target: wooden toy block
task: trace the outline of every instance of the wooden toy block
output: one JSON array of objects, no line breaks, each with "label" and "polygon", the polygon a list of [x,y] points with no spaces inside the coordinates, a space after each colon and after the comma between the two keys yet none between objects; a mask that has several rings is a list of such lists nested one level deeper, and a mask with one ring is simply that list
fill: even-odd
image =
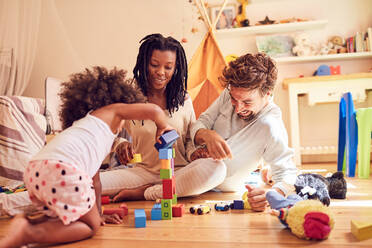
[{"label": "wooden toy block", "polygon": [[159,138],[161,142],[162,143],[157,143],[154,145],[157,150],[164,148],[167,148],[172,147],[172,146],[176,141],[179,137],[178,133],[174,130],[172,130],[165,133]]},{"label": "wooden toy block", "polygon": [[175,148],[172,148],[172,155],[174,159],[175,156]]},{"label": "wooden toy block", "polygon": [[171,160],[169,159],[160,159],[161,165],[161,169],[172,169],[171,166]]},{"label": "wooden toy block", "polygon": [[160,178],[163,179],[168,179],[172,178],[172,170],[170,169],[160,169]]},{"label": "wooden toy block", "polygon": [[372,222],[363,222],[359,221],[351,220],[351,231],[354,236],[360,241],[372,238]]},{"label": "wooden toy block", "polygon": [[151,220],[162,220],[162,213],[161,208],[153,208],[151,211]]},{"label": "wooden toy block", "polygon": [[104,208],[103,213],[105,215],[110,215],[117,214],[122,218],[129,213],[125,213],[125,209],[121,208]]},{"label": "wooden toy block", "polygon": [[161,212],[162,216],[162,220],[171,220],[172,218],[172,208],[167,209],[163,209],[162,207]]},{"label": "wooden toy block", "polygon": [[134,154],[133,157],[133,159],[132,159],[127,163],[131,164],[138,163],[142,162],[142,159],[141,154]]},{"label": "wooden toy block", "polygon": [[123,203],[118,207],[121,208],[124,210],[125,215],[128,215],[128,206],[124,203]]},{"label": "wooden toy block", "polygon": [[163,199],[173,199],[173,194],[174,182],[174,178],[170,178],[172,179],[163,179],[162,181],[163,195]]},{"label": "wooden toy block", "polygon": [[173,194],[172,203],[172,205],[177,205],[177,194]]},{"label": "wooden toy block", "polygon": [[135,209],[134,213],[135,219],[135,227],[138,228],[146,227],[146,214],[144,210],[145,209]]},{"label": "wooden toy block", "polygon": [[166,148],[164,149],[159,149],[159,159],[167,160],[173,158],[173,153],[172,148]]},{"label": "wooden toy block", "polygon": [[109,196],[101,196],[101,204],[109,204],[111,202]]},{"label": "wooden toy block", "polygon": [[184,215],[185,209],[184,204],[179,204],[172,206],[172,217],[182,217],[183,213]]},{"label": "wooden toy block", "polygon": [[161,199],[161,207],[162,211],[164,209],[171,209],[172,207],[172,200],[170,199]]},{"label": "wooden toy block", "polygon": [[173,195],[176,194],[176,183],[174,173],[172,177],[173,182],[172,187],[172,193]]},{"label": "wooden toy block", "polygon": [[241,200],[234,200],[233,205],[234,205],[234,209],[244,209],[244,202]]}]

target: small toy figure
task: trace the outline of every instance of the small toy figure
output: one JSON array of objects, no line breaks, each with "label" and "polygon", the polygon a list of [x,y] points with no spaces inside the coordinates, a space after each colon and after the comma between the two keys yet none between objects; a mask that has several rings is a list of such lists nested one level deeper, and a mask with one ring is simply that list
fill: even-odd
[{"label": "small toy figure", "polygon": [[228,211],[230,208],[230,204],[232,203],[226,202],[218,202],[220,203],[216,203],[214,206],[215,210],[218,211]]},{"label": "small toy figure", "polygon": [[209,206],[207,205],[196,205],[191,207],[190,206],[189,212],[193,214],[196,213],[199,215],[206,214],[210,213],[211,210]]}]

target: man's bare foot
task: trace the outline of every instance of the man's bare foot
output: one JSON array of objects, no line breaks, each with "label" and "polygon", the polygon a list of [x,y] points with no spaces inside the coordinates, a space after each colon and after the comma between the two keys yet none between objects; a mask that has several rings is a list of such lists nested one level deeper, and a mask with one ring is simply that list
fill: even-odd
[{"label": "man's bare foot", "polygon": [[27,234],[27,230],[31,227],[31,225],[26,218],[22,215],[17,215],[12,221],[8,230],[7,234],[4,239],[0,240],[0,248],[4,248],[21,247],[22,245],[26,245],[28,242]]},{"label": "man's bare foot", "polygon": [[116,195],[114,196],[113,201],[114,202],[128,201],[141,200],[145,200],[144,195],[145,190],[149,187],[153,185],[151,184],[147,184],[134,189],[125,189],[121,191]]}]

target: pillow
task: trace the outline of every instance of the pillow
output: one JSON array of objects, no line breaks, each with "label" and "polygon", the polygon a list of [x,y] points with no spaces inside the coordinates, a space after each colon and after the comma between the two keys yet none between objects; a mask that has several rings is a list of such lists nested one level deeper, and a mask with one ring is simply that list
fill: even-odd
[{"label": "pillow", "polygon": [[46,120],[44,116],[44,101],[40,99],[18,96],[0,96],[0,186],[5,186],[11,188],[13,188],[23,183],[23,172],[28,163],[29,159],[39,151],[44,146],[45,142]]}]

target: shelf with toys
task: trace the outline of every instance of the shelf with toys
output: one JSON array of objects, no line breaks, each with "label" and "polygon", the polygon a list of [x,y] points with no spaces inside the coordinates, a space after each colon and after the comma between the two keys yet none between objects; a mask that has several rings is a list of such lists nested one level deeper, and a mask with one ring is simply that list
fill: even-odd
[{"label": "shelf with toys", "polygon": [[368,58],[372,58],[372,52],[352,52],[354,53],[349,53],[331,54],[325,55],[305,56],[298,56],[284,57],[274,58],[277,63],[282,64],[296,63],[307,62],[328,61],[342,60],[361,59]]},{"label": "shelf with toys", "polygon": [[234,28],[226,29],[220,29],[215,31],[216,36],[220,37],[225,36],[230,36],[235,35],[239,36],[244,35],[267,34],[279,33],[283,33],[299,31],[322,28],[326,26],[329,20],[310,20],[308,21],[294,22],[288,23],[270,24],[266,25],[262,25],[243,27]]}]

